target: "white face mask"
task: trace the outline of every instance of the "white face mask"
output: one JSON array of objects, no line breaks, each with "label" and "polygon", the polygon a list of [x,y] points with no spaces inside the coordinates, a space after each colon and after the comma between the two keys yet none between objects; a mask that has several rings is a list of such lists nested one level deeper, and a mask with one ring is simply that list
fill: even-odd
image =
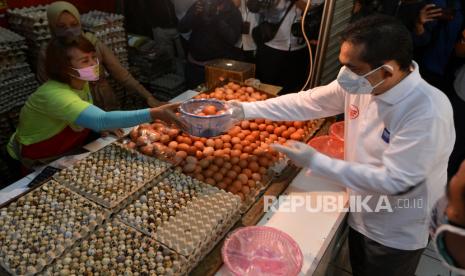
[{"label": "white face mask", "polygon": [[380,82],[373,86],[366,77],[370,75],[381,68],[385,67],[392,71],[393,71],[392,66],[388,65],[383,65],[361,76],[353,72],[346,66],[342,66],[338,75],[337,80],[340,86],[350,94],[371,94],[373,90],[384,82],[385,80],[380,81]]}]

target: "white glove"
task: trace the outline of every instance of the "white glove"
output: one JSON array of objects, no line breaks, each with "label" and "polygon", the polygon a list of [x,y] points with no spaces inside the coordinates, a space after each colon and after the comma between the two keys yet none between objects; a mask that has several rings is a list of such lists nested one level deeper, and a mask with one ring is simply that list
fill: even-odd
[{"label": "white glove", "polygon": [[231,113],[231,118],[235,123],[241,121],[242,121],[245,119],[245,115],[242,103],[238,101],[234,100],[230,101],[227,101],[226,103],[226,107]]},{"label": "white glove", "polygon": [[284,154],[291,160],[292,160],[294,164],[300,167],[310,168],[311,161],[317,152],[314,148],[304,143],[296,141],[287,141],[286,146],[278,144],[272,144],[271,147],[275,150]]}]

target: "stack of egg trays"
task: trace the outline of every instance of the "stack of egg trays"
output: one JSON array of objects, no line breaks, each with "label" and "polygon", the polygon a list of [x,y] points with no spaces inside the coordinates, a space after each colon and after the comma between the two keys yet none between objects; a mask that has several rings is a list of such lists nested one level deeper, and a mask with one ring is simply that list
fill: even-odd
[{"label": "stack of egg trays", "polygon": [[[65,188],[55,181],[51,180],[2,206],[0,210],[0,265],[9,273],[15,275],[33,275],[43,270],[45,266],[51,263],[77,242],[88,235],[109,218],[110,213],[92,202]],[[77,219],[68,220],[73,217]]]},{"label": "stack of egg trays", "polygon": [[[224,191],[183,174],[178,171],[173,170],[158,178],[159,182],[145,193],[140,194],[138,199],[121,211],[117,216],[121,221],[167,246],[179,254],[187,258],[190,272],[197,265],[232,228],[240,218],[240,209],[241,201],[240,197]],[[166,190],[167,186],[171,186],[171,195],[182,190],[188,190],[192,197],[179,207],[174,215],[170,216],[159,225],[154,221],[152,212],[158,217],[161,208],[165,210],[171,206],[160,206],[148,204],[153,202],[156,196],[154,192],[163,190],[167,197],[170,192]],[[146,217],[136,217],[133,213],[135,206],[147,210]],[[172,201],[167,204],[177,204]],[[167,201],[161,200],[165,205]]]},{"label": "stack of egg trays", "polygon": [[201,195],[195,200],[189,203],[187,207],[179,213],[167,223],[158,228],[154,238],[188,259],[190,269],[193,269],[198,264],[233,227],[241,217],[239,208],[242,200],[237,196],[225,191],[217,189],[216,191],[211,190],[210,194]]},{"label": "stack of egg trays", "polygon": [[116,14],[93,10],[81,16],[81,20],[84,30],[94,33],[99,40],[112,50],[121,63],[125,68],[129,68],[127,46],[127,37],[124,26],[124,15]]},{"label": "stack of egg trays", "polygon": [[207,194],[218,189],[178,172],[174,172],[170,170],[163,175],[154,180],[150,188],[135,195],[134,201],[119,212],[117,216],[121,221],[143,233],[149,236],[154,236],[161,225],[167,223],[179,213],[186,209],[189,203],[196,200],[198,196]]},{"label": "stack of egg trays", "polygon": [[14,108],[22,106],[26,101],[30,94],[31,94],[37,89],[39,85],[32,73],[27,74],[20,74],[13,78],[0,82],[0,113],[4,113],[9,111]]},{"label": "stack of egg trays", "polygon": [[35,64],[37,60],[42,46],[50,40],[51,34],[48,26],[48,22],[46,14],[47,5],[40,5],[37,6],[8,10],[9,19],[9,23],[12,29],[26,38],[28,46],[30,61]]},{"label": "stack of egg trays", "polygon": [[[107,275],[131,275],[134,273],[139,273],[139,275],[186,275],[188,267],[186,258],[178,254],[170,249],[133,228],[122,223],[119,219],[113,218],[97,229],[94,234],[90,235],[65,253],[51,265],[46,268],[41,275]],[[141,268],[141,262],[149,267],[149,271],[143,271]],[[87,271],[78,270],[83,262],[86,267]],[[125,245],[121,246],[121,241],[125,241]],[[139,249],[135,247],[139,244]],[[102,240],[101,236],[105,236]]]},{"label": "stack of egg trays", "polygon": [[[113,213],[117,212],[133,199],[131,196],[161,174],[169,169],[172,165],[166,162],[140,154],[137,151],[128,149],[119,144],[113,143],[91,154],[86,158],[78,162],[71,167],[61,171],[54,176],[55,179],[70,189],[99,204],[108,209]],[[103,190],[105,186],[108,190]]]},{"label": "stack of egg trays", "polygon": [[0,83],[6,80],[17,76],[26,74],[31,73],[29,66],[26,61],[26,56],[25,51],[27,48],[24,37],[21,36],[7,29],[0,27]]}]

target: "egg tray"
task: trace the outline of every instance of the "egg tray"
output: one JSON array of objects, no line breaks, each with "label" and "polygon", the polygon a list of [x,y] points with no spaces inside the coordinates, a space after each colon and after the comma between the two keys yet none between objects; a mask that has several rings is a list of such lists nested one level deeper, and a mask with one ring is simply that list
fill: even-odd
[{"label": "egg tray", "polygon": [[111,144],[98,151],[93,153],[83,160],[55,175],[54,178],[67,187],[76,192],[114,212],[118,210],[118,206],[123,206],[130,200],[130,196],[143,187],[152,180],[170,168],[170,164],[157,159],[142,155],[135,151],[127,149],[117,144]]},{"label": "egg tray", "polygon": [[217,189],[181,173],[171,170],[152,182],[155,184],[145,192],[139,193],[138,198],[121,211],[117,216],[121,221],[145,234],[149,236],[154,236],[160,226],[167,223],[186,207],[188,203],[194,201],[198,196],[208,194],[219,191]]},{"label": "egg tray", "polygon": [[136,230],[124,224],[117,219],[113,219],[97,229],[96,231],[71,249],[47,268],[41,275],[131,275],[136,272],[142,275],[183,275],[187,274],[187,259],[154,240],[148,237]]},{"label": "egg tray", "polygon": [[13,275],[32,275],[42,270],[56,258],[63,254],[65,250],[90,233],[99,225],[109,217],[109,213],[99,206],[51,180],[4,205],[0,211],[0,265],[9,273]]},{"label": "egg tray", "polygon": [[159,228],[154,238],[188,259],[189,264],[191,269],[195,267],[214,247],[228,232],[236,223],[240,218],[239,206],[241,201],[239,197],[221,190],[217,190],[217,192],[207,195],[201,195],[195,200],[189,203],[187,207],[179,213],[170,221]]},{"label": "egg tray", "polygon": [[153,237],[182,255],[187,256],[191,256],[210,244],[211,239],[215,238],[221,231],[225,225],[235,218],[240,216],[239,207],[241,201],[239,197],[227,192],[216,188],[207,194],[200,195],[186,205],[188,206],[182,210],[169,220],[169,222],[161,225]]}]

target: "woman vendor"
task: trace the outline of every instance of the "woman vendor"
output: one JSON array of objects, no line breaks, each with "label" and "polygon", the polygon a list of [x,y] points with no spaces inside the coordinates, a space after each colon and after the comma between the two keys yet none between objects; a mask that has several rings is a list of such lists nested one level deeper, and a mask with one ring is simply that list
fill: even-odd
[{"label": "woman vendor", "polygon": [[[136,91],[141,96],[146,99],[148,106],[153,107],[159,106],[161,103],[154,98],[151,93],[144,88],[120,63],[113,53],[112,50],[90,33],[83,33],[82,31],[79,12],[75,6],[70,3],[63,1],[58,1],[49,5],[47,12],[48,21],[50,30],[53,37],[64,39],[69,39],[83,34],[94,46],[96,50],[96,54],[102,66],[100,66],[100,78],[98,81],[89,83],[95,105],[105,110],[115,110],[119,108],[119,104],[112,88],[104,76],[106,70],[118,83],[131,92]],[[39,56],[37,68],[37,73],[39,81],[43,83],[48,80],[49,76],[47,73],[45,62],[45,48],[44,46]]]},{"label": "woman vendor", "polygon": [[23,168],[31,168],[36,165],[46,163],[61,156],[82,145],[92,130],[98,132],[106,130],[129,127],[159,119],[169,123],[178,123],[174,114],[171,112],[175,105],[167,105],[160,107],[129,111],[116,111],[106,112],[94,105],[89,86],[89,81],[99,81],[100,63],[96,49],[91,42],[81,35],[70,41],[65,42],[55,38],[49,44],[46,51],[45,70],[50,79],[36,90],[28,99],[20,113],[18,128],[11,138],[8,147],[9,155],[22,163]]}]

